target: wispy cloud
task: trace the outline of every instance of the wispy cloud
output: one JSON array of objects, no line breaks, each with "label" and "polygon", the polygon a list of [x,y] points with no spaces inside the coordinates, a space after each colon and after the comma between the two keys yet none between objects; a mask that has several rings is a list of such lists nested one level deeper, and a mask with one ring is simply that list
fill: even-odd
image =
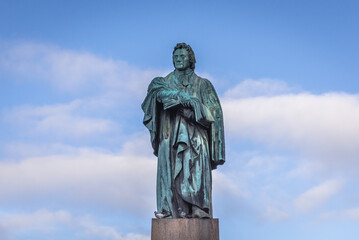
[{"label": "wispy cloud", "polygon": [[290,215],[287,212],[283,211],[271,206],[268,206],[265,211],[262,213],[261,218],[266,219],[264,220],[277,221],[283,221],[288,220],[290,219]]},{"label": "wispy cloud", "polygon": [[224,98],[222,102],[225,116],[225,124],[228,136],[250,140],[283,149],[294,150],[300,154],[316,160],[324,161],[327,166],[336,168],[339,165],[354,168],[359,171],[359,166],[355,160],[359,153],[358,147],[359,141],[359,95],[342,93],[329,93],[318,95],[307,93],[286,94],[288,93],[270,96],[262,96],[243,98]]},{"label": "wispy cloud", "polygon": [[293,87],[288,86],[286,82],[267,78],[266,78],[256,80],[254,79],[246,79],[237,85],[230,89],[225,92],[224,97],[227,98],[249,98],[261,96],[262,97],[267,96],[265,97],[289,93],[293,93],[294,91],[298,91],[298,89]]},{"label": "wispy cloud", "polygon": [[63,137],[88,137],[89,135],[105,133],[111,130],[112,131],[118,128],[117,124],[110,119],[89,116],[84,109],[89,107],[87,103],[78,99],[67,104],[60,104],[40,106],[28,106],[16,107],[4,113],[4,118],[6,122],[21,128],[22,131],[30,132],[34,134]]},{"label": "wispy cloud", "polygon": [[[59,203],[65,205],[70,202],[72,204],[81,203],[81,205],[87,204],[91,205],[97,203],[101,203],[102,208],[115,208],[121,211],[131,211],[136,214],[141,214],[154,207],[155,178],[156,166],[155,158],[148,157],[140,154],[136,154],[127,148],[122,152],[116,154],[103,151],[97,151],[87,148],[80,148],[66,154],[57,154],[25,158],[19,161],[4,161],[0,162],[0,182],[3,183],[0,189],[0,201],[4,204],[10,204],[15,202],[22,205],[30,205],[34,201],[42,201],[45,205],[55,199]],[[130,141],[141,142],[141,139],[133,139]],[[127,147],[133,143],[126,143]]]},{"label": "wispy cloud", "polygon": [[[120,233],[117,227],[100,224],[92,217],[88,215],[82,216],[73,216],[70,212],[65,210],[51,211],[44,209],[42,209],[31,213],[13,214],[0,214],[0,228],[6,229],[5,240],[14,239],[14,236],[22,236],[23,233],[26,237],[26,232],[34,232],[34,235],[45,236],[43,235],[51,236],[56,235],[56,231],[65,229],[68,231],[74,232],[74,236],[78,236],[94,238],[117,240],[150,240],[149,236],[131,233],[124,234]],[[81,237],[75,239],[82,239]]]},{"label": "wispy cloud", "polygon": [[[260,218],[269,220],[278,221],[296,218],[300,215],[311,216],[321,205],[325,210],[330,199],[335,197],[345,183],[342,179],[349,181],[356,177],[359,170],[359,165],[357,161],[359,140],[359,94],[335,93],[314,94],[287,86],[284,82],[268,79],[252,80],[248,79],[226,92],[222,100],[227,138],[240,144],[251,142],[255,144],[257,151],[251,154],[235,150],[237,146],[228,141],[231,154],[230,160],[241,162],[237,164],[231,163],[231,169],[226,169],[227,174],[236,174],[240,177],[233,182],[251,197],[247,200],[256,208]],[[308,186],[312,180],[323,182],[301,193],[293,186]],[[334,180],[322,181],[334,176]]]},{"label": "wispy cloud", "polygon": [[240,199],[245,198],[247,197],[245,192],[241,190],[237,184],[228,176],[227,176],[221,172],[217,171],[213,171],[213,188],[216,190],[216,194],[228,197],[233,197],[233,199]]},{"label": "wispy cloud", "polygon": [[338,180],[337,179],[333,180],[329,180],[320,184],[317,186],[313,187],[305,192],[303,193],[294,200],[294,207],[301,212],[307,212],[316,208],[320,206],[330,199],[333,195],[337,194],[341,189],[344,183],[342,180]]},{"label": "wispy cloud", "polygon": [[34,82],[49,83],[59,90],[70,92],[80,92],[97,89],[95,91],[113,91],[120,95],[142,97],[145,93],[147,83],[154,77],[158,75],[163,75],[163,73],[157,70],[144,70],[130,65],[124,61],[98,57],[92,53],[81,51],[75,51],[64,49],[54,46],[36,43],[25,43],[8,43],[0,47],[0,70],[6,73],[14,74],[28,80]]},{"label": "wispy cloud", "polygon": [[344,209],[333,211],[329,211],[319,214],[319,218],[323,220],[331,220],[336,219],[334,220],[341,219],[349,219],[355,221],[359,221],[359,207],[355,207],[357,208],[352,208]]}]

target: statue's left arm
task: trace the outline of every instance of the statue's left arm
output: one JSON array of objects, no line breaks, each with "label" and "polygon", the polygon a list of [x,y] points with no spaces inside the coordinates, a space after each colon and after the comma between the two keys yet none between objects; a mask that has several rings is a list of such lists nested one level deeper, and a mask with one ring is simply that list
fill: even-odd
[{"label": "statue's left arm", "polygon": [[201,86],[201,94],[203,103],[206,107],[212,116],[213,117],[213,121],[210,125],[208,130],[209,134],[209,144],[211,156],[212,169],[216,169],[218,165],[222,165],[225,161],[225,144],[224,133],[223,114],[219,99],[217,94],[212,84],[207,79],[203,79]]}]

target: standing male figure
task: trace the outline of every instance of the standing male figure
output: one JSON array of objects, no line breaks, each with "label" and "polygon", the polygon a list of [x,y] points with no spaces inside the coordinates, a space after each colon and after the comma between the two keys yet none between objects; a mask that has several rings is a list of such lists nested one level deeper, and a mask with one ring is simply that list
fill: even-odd
[{"label": "standing male figure", "polygon": [[154,215],[159,218],[165,217],[174,218],[212,218],[212,177],[211,170],[224,163],[225,159],[223,116],[219,100],[215,90],[209,80],[197,76],[194,72],[196,62],[194,53],[191,47],[184,43],[180,43],[175,46],[173,53],[173,62],[175,70],[165,77],[157,77],[153,79],[148,88],[147,96],[142,104],[144,115],[143,122],[150,132],[152,146],[155,154],[158,158],[157,179],[157,210]]}]

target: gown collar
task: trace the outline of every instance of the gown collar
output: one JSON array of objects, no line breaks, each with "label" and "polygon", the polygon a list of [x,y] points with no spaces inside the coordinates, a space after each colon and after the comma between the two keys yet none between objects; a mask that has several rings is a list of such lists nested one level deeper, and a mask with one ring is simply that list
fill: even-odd
[{"label": "gown collar", "polygon": [[174,74],[179,84],[180,83],[186,87],[194,82],[193,81],[192,75],[194,74],[194,71],[191,69],[189,68],[184,71],[180,71],[176,70],[175,69]]}]

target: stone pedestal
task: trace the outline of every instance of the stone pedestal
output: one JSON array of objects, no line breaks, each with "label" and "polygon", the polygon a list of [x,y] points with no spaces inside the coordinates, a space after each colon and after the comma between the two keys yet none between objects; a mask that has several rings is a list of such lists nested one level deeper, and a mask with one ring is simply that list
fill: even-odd
[{"label": "stone pedestal", "polygon": [[192,219],[152,219],[151,240],[219,240],[219,226],[218,219],[200,219],[194,218]]}]

